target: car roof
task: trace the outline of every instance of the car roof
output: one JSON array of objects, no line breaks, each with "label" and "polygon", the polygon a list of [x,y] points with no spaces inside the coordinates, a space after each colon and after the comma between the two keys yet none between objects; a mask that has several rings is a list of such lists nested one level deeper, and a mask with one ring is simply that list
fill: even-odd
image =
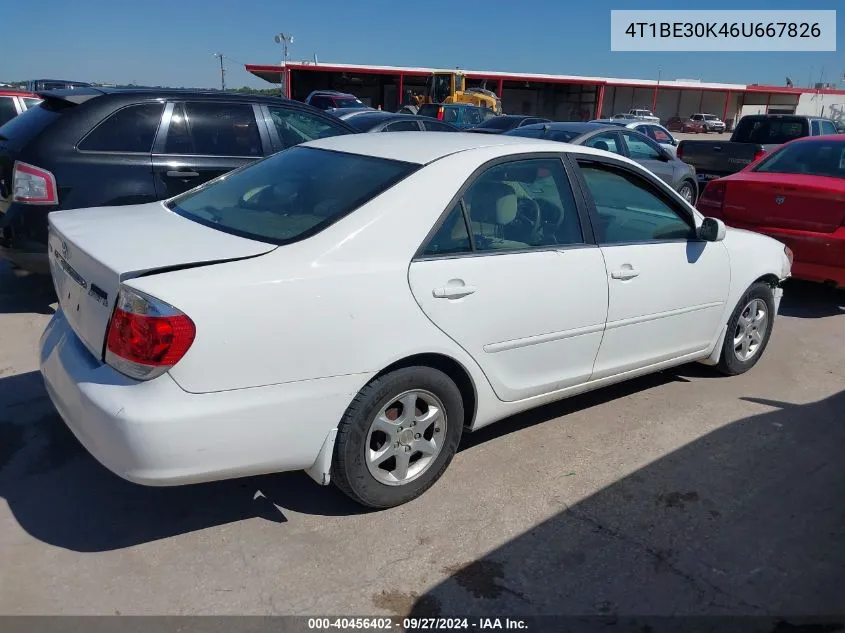
[{"label": "car roof", "polygon": [[520,128],[520,130],[541,129],[549,129],[557,131],[561,131],[574,132],[578,134],[583,134],[601,129],[615,129],[619,126],[616,124],[576,121],[569,122],[551,122],[532,124]]},{"label": "car roof", "polygon": [[[402,132],[404,133],[339,135],[311,141],[300,146],[333,151],[350,153],[423,165],[456,153],[482,149],[497,148],[501,156],[534,152],[573,152],[602,155],[609,154],[592,148],[545,140],[503,135],[486,135],[462,132],[439,133],[435,132]],[[630,164],[637,164],[624,157],[614,154],[613,157]]]},{"label": "car roof", "polygon": [[[80,103],[95,98],[107,95],[147,97],[157,98],[180,97],[195,99],[208,99],[228,101],[248,101],[253,102],[276,103],[282,101],[291,102],[291,100],[278,96],[263,95],[248,93],[231,92],[216,90],[185,89],[177,88],[115,87],[84,87],[72,89],[63,89],[39,91],[37,95],[47,98],[56,98],[76,103]],[[310,107],[302,103],[303,107]]]},{"label": "car roof", "polygon": [[333,96],[354,97],[354,95],[350,93],[346,92],[342,92],[334,90],[315,90],[308,96],[320,95],[329,96]]}]

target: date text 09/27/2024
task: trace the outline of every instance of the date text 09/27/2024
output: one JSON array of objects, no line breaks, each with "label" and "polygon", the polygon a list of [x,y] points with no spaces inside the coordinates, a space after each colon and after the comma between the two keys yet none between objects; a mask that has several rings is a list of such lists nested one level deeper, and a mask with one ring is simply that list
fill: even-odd
[{"label": "date text 09/27/2024", "polygon": [[318,631],[343,630],[365,630],[434,631],[457,630],[528,630],[528,624],[525,620],[506,618],[447,618],[439,617],[401,618],[384,618],[308,618],[308,629]]}]

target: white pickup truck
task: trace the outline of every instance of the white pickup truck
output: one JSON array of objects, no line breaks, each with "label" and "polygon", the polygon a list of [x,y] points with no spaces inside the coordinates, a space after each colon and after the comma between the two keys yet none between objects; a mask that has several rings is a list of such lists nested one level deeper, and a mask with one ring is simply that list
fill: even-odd
[{"label": "white pickup truck", "polygon": [[660,120],[659,117],[655,116],[654,113],[649,110],[645,109],[630,109],[626,115],[627,118],[635,119],[639,120],[646,121],[653,123],[660,124]]}]

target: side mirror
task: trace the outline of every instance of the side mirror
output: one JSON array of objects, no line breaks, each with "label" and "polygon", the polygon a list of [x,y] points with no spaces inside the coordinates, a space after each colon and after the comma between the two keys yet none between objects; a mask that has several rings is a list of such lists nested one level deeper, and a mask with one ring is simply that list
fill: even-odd
[{"label": "side mirror", "polygon": [[708,217],[704,219],[698,231],[699,238],[705,241],[712,242],[716,242],[724,240],[726,235],[726,227],[723,221],[715,218]]}]

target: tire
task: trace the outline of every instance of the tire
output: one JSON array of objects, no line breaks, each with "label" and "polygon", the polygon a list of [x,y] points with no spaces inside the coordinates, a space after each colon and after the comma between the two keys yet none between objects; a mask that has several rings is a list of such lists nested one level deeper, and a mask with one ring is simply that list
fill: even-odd
[{"label": "tire", "polygon": [[[727,329],[718,366],[719,371],[725,375],[732,376],[744,373],[753,367],[762,356],[768,344],[772,332],[775,315],[774,299],[771,287],[767,283],[757,282],[750,287],[739,301],[727,324]],[[753,303],[758,308],[765,306],[766,316],[766,322],[761,333],[759,327],[759,320],[753,332],[749,329],[750,325],[746,319],[750,317],[749,308]],[[743,352],[747,349],[750,353],[754,344],[751,338],[748,339],[750,344],[747,348],[743,347],[746,335],[758,341],[750,356],[745,356]],[[742,343],[737,343],[740,334],[743,334]],[[751,308],[757,314],[759,319],[758,309]],[[752,334],[759,333],[759,338]]]},{"label": "tire", "polygon": [[[695,205],[697,196],[696,194],[697,190],[696,184],[689,180],[684,180],[681,185],[678,189],[678,193],[693,206]],[[689,197],[685,194],[685,190],[688,190]]]},{"label": "tire", "polygon": [[[359,503],[372,508],[387,508],[403,504],[421,495],[441,477],[457,451],[464,425],[464,408],[460,390],[446,374],[432,367],[417,366],[399,369],[374,379],[361,390],[347,409],[339,425],[331,468],[331,480],[346,494]],[[415,402],[413,416],[406,413],[411,410],[400,401],[400,397],[406,403]],[[400,462],[408,464],[403,478]],[[438,419],[436,411],[442,407],[443,415]],[[417,448],[433,452],[427,455]]]}]

